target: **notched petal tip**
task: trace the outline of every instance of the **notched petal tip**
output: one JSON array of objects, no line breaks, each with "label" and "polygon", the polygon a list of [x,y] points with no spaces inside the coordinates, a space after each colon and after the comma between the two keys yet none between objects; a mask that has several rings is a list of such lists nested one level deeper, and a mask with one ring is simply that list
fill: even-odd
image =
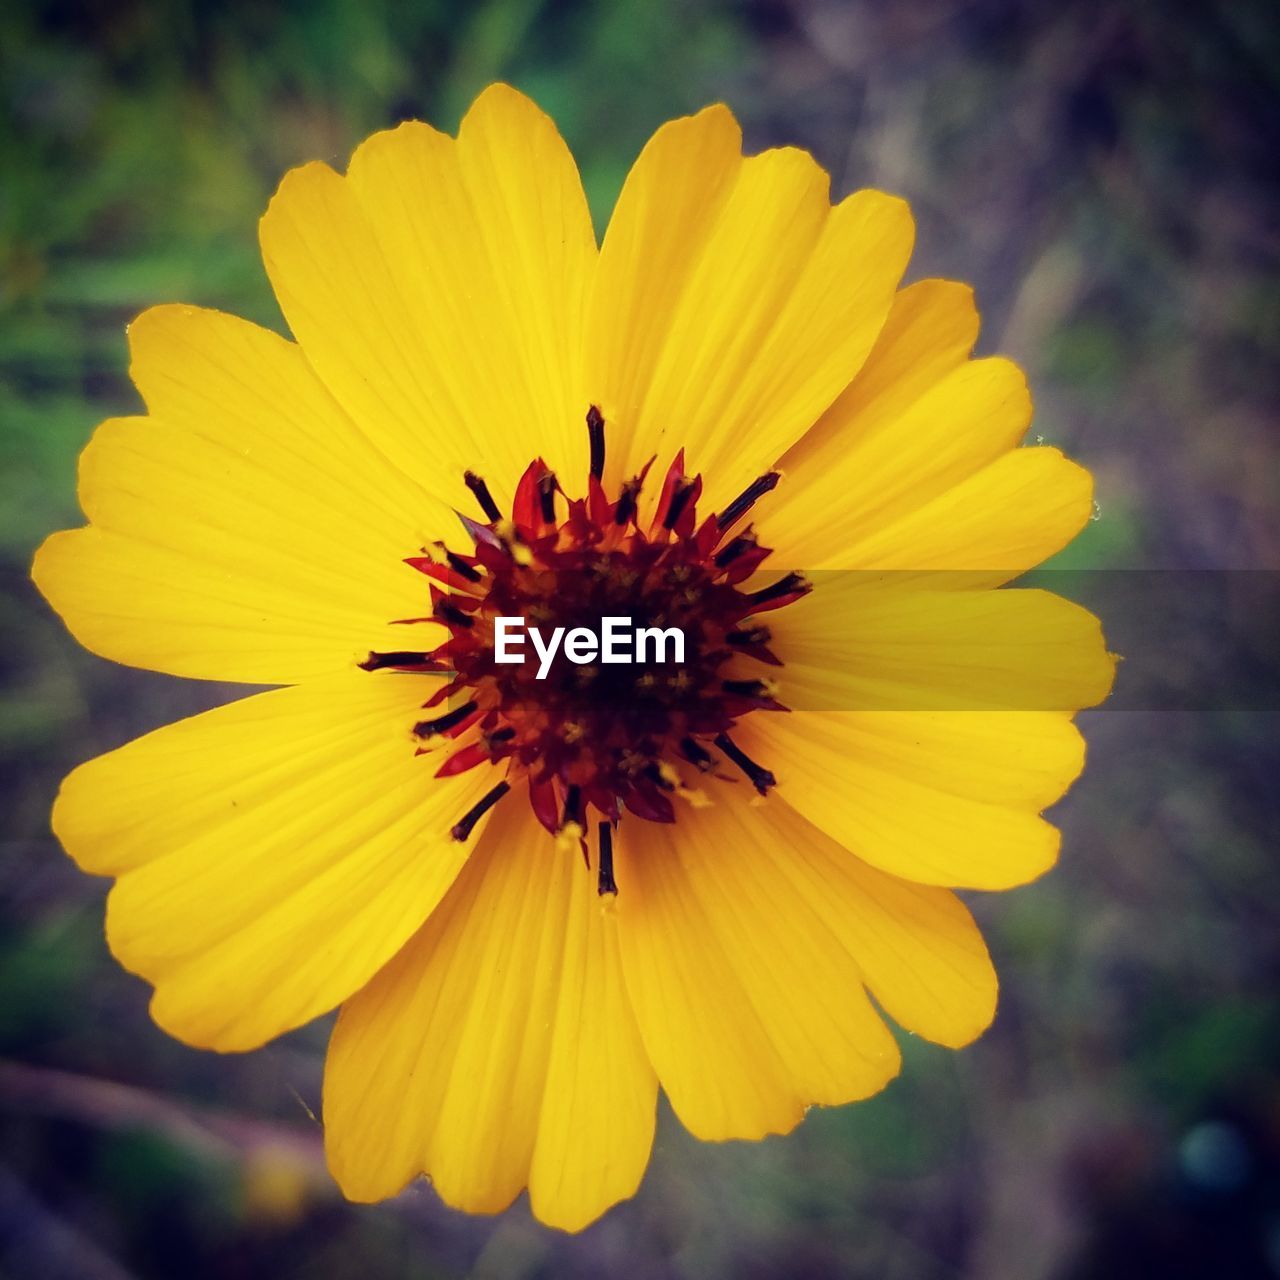
[{"label": "notched petal tip", "polygon": [[[160,1030],[190,1048],[225,1054],[254,1052],[270,1042],[276,1034],[251,1030],[238,1014],[211,1017],[208,1012],[193,1005],[190,999],[162,983],[155,986],[148,1007],[150,1016]],[[113,947],[111,952],[122,966],[147,981],[152,981],[128,964]]]},{"label": "notched petal tip", "polygon": [[508,83],[499,81],[491,84],[479,93],[465,113],[459,127],[457,137],[459,143],[466,144],[468,139],[494,128],[508,127],[523,130],[549,131],[564,146],[560,132],[553,118],[528,95]]},{"label": "notched petal tip", "polygon": [[145,309],[127,327],[130,358],[129,376],[146,405],[148,412],[172,422],[184,414],[193,387],[201,386],[212,370],[223,364],[233,366],[241,376],[257,361],[271,356],[288,359],[294,344],[280,334],[221,310],[182,303],[165,303]]},{"label": "notched petal tip", "polygon": [[726,102],[714,102],[686,116],[670,121],[668,125],[691,123],[697,123],[705,127],[713,125],[720,128],[729,129],[740,136],[741,128],[731,107]]},{"label": "notched petal tip", "polygon": [[789,145],[770,148],[750,156],[746,165],[762,174],[768,174],[769,183],[782,183],[799,190],[808,190],[810,196],[820,191],[829,208],[831,179],[829,173],[810,152],[799,147]]},{"label": "notched petal tip", "polygon": [[163,333],[172,326],[209,312],[227,319],[234,318],[211,309],[185,303],[160,303],[146,308],[125,326],[132,357],[136,358],[138,345],[148,343],[156,333]]},{"label": "notched petal tip", "polygon": [[1087,525],[1093,510],[1095,484],[1093,474],[1085,467],[1054,446],[1039,444],[1023,445],[1014,455],[1037,469],[1033,482],[1052,498],[1054,507],[1062,513],[1058,545],[1041,556],[1041,563],[1071,542]]},{"label": "notched petal tip", "polygon": [[70,538],[83,533],[85,529],[58,530],[48,535],[34,553],[29,572],[29,576],[45,598],[51,603],[48,587],[56,577],[58,565],[69,550],[66,544]]},{"label": "notched petal tip", "polygon": [[151,411],[155,407],[148,398],[147,387],[152,372],[163,377],[170,373],[168,363],[172,358],[172,345],[174,338],[180,336],[182,327],[203,314],[204,309],[188,304],[168,303],[149,307],[133,319],[125,328],[129,351],[129,378]]},{"label": "notched petal tip", "polygon": [[970,360],[951,375],[952,393],[957,396],[980,398],[998,418],[1008,448],[1016,447],[1026,434],[1034,415],[1034,406],[1030,389],[1024,370],[1008,356],[996,355]]},{"label": "notched petal tip", "polygon": [[965,329],[972,333],[968,348],[971,353],[981,329],[981,312],[974,287],[966,282],[941,278],[936,278],[920,282],[909,288],[922,289],[928,285],[932,305],[937,311],[948,316],[955,327]]},{"label": "notched petal tip", "polygon": [[1111,693],[1122,656],[1108,649],[1101,619],[1090,610],[1062,597],[1058,597],[1068,619],[1073,620],[1079,628],[1069,647],[1079,665],[1072,706],[1064,709],[1072,713],[1100,705]]},{"label": "notched petal tip", "polygon": [[60,784],[51,809],[50,828],[65,852],[81,870],[89,874],[106,875],[111,873],[101,868],[92,857],[92,845],[85,840],[81,828],[78,811],[84,802],[82,791],[86,766],[82,763],[66,775]]},{"label": "notched petal tip", "polygon": [[57,531],[48,535],[34,555],[30,571],[31,579],[44,598],[78,642],[93,652],[98,652],[82,633],[75,616],[76,581],[81,548],[97,538],[97,531],[90,524],[74,529]]},{"label": "notched petal tip", "polygon": [[670,147],[685,148],[704,146],[740,155],[742,150],[742,129],[731,109],[725,103],[713,103],[694,113],[666,121],[655,130],[642,149],[641,156]]},{"label": "notched petal tip", "polygon": [[999,979],[984,945],[983,952],[987,973],[985,981],[974,982],[970,999],[960,1000],[953,995],[946,1026],[933,1027],[924,1038],[945,1048],[960,1051],[979,1040],[993,1024],[998,1011],[999,999]]},{"label": "notched petal tip", "polygon": [[916,328],[932,337],[932,345],[941,346],[953,345],[967,357],[975,346],[980,330],[980,314],[974,289],[968,283],[942,278],[928,278],[910,285],[898,292],[882,338],[898,339],[906,330]]},{"label": "notched petal tip", "polygon": [[389,1180],[370,1178],[366,1172],[362,1174],[362,1161],[353,1158],[334,1138],[335,1129],[326,1123],[323,1129],[325,1162],[329,1173],[344,1199],[353,1204],[368,1205],[377,1204],[394,1198],[411,1187],[430,1182],[422,1172],[413,1172]]},{"label": "notched petal tip", "polygon": [[429,165],[434,157],[457,145],[454,138],[423,121],[406,120],[391,128],[377,131],[366,138],[355,148],[347,165],[346,176],[359,189],[368,181],[370,174],[382,165],[394,166],[400,158],[415,153],[414,159]]},{"label": "notched petal tip", "polygon": [[[1031,840],[1027,842],[1025,855],[1016,874],[1006,875],[991,883],[968,886],[959,883],[956,888],[972,888],[979,891],[1002,891],[1023,887],[1040,879],[1055,867],[1059,860],[1061,848],[1061,831],[1050,820],[1040,817],[1038,832],[1040,837],[1039,848],[1033,848]],[[1070,781],[1063,786],[1063,794],[1072,785]]]},{"label": "notched petal tip", "polygon": [[81,452],[77,464],[77,492],[81,508],[91,525],[100,528],[111,528],[111,521],[102,519],[103,512],[100,497],[114,489],[119,492],[128,486],[128,470],[120,465],[119,453],[127,453],[130,436],[139,431],[158,431],[163,429],[146,416],[129,418],[108,418],[97,425]]},{"label": "notched petal tip", "polygon": [[321,198],[341,189],[345,179],[324,161],[312,160],[288,170],[275,190],[258,224],[259,241],[264,260],[270,266],[272,261],[269,241],[274,234],[284,232],[284,225],[295,220],[298,215],[297,202]]},{"label": "notched petal tip", "polygon": [[843,216],[858,219],[869,227],[879,224],[882,236],[906,237],[908,255],[914,244],[916,225],[912,209],[906,198],[877,188],[862,188],[847,195],[833,207]]}]

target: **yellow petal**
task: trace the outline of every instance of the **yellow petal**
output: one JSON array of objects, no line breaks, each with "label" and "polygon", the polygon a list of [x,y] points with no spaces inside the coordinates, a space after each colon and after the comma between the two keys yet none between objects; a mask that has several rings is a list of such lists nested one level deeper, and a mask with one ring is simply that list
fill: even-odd
[{"label": "yellow petal", "polygon": [[151,309],[130,327],[134,376],[153,413],[149,418],[111,420],[101,425],[81,457],[79,493],[91,528],[55,534],[38,553],[33,571],[37,584],[84,645],[118,661],[189,676],[260,683],[293,682],[349,667],[373,649],[414,647],[390,621],[427,612],[428,593],[419,575],[400,562],[451,521],[447,509],[399,473],[361,436],[315,378],[297,348],[264,330],[216,312],[171,306]]},{"label": "yellow petal", "polygon": [[753,716],[734,734],[742,748],[777,776],[776,795],[866,862],[899,878],[931,884],[999,890],[1030,881],[1053,865],[1059,848],[1059,832],[1038,814],[1064,793],[1084,765],[1084,742],[1066,714],[1026,711],[980,712],[810,712]]},{"label": "yellow petal", "polygon": [[[866,983],[882,1009],[902,1027],[932,1041],[955,1048],[968,1044],[989,1026],[995,1014],[998,984],[987,948],[969,911],[954,894],[880,873],[857,859],[837,859],[833,848],[826,847],[824,867],[829,873],[816,900],[833,930],[842,929],[840,935],[860,965]],[[811,849],[822,843],[814,838]]]},{"label": "yellow petal", "polygon": [[[763,346],[754,354],[725,414],[759,439],[758,451],[770,454],[770,467],[812,426],[862,366],[882,330],[914,243],[914,222],[905,201],[872,189],[852,194],[831,210],[811,257]],[[722,430],[716,435],[721,447],[718,463],[737,459],[743,440]],[[730,489],[735,491],[759,474],[742,461]]]},{"label": "yellow petal", "polygon": [[385,1198],[425,1171],[446,1203],[474,1212],[498,1212],[528,1183],[535,1214],[552,1225],[576,1230],[634,1191],[647,1160],[652,1138],[656,1082],[644,1055],[619,975],[614,925],[576,851],[561,849],[514,799],[503,805],[448,897],[416,937],[339,1015],[326,1066],[324,1097],[327,1154],[334,1174],[347,1197],[364,1202]]},{"label": "yellow petal", "polygon": [[868,534],[840,552],[844,569],[871,571],[962,571],[966,585],[999,585],[1044,561],[1072,540],[1090,517],[1093,487],[1090,474],[1052,448],[1019,448],[1005,454],[980,471],[902,517]]},{"label": "yellow petal", "polygon": [[997,981],[986,946],[967,908],[948,890],[907,882],[870,867],[775,797],[749,810],[742,825],[756,826],[755,838],[776,852],[771,862],[856,962],[862,978],[882,1008],[902,1026],[933,1041],[957,1048],[970,1042],[989,1025],[996,1009]]},{"label": "yellow petal", "polygon": [[629,173],[612,214],[601,250],[589,306],[585,359],[588,391],[608,419],[607,477],[614,486],[629,476],[657,442],[632,439],[639,427],[651,377],[668,339],[670,322],[741,170],[741,132],[729,109],[718,104],[689,117],[665,123],[649,140]]},{"label": "yellow petal", "polygon": [[542,1106],[529,1176],[530,1202],[536,1217],[549,1225],[573,1232],[587,1225],[611,1205],[635,1193],[647,1164],[654,1131],[657,1080],[641,1041],[623,981],[613,900],[599,897],[593,877],[571,849],[572,868],[562,970]]},{"label": "yellow petal", "polygon": [[927,278],[896,293],[882,329],[864,365],[822,418],[787,454],[781,463],[789,473],[818,452],[837,457],[850,446],[843,425],[851,418],[874,412],[875,420],[894,418],[945,376],[967,360],[978,337],[979,319],[971,287],[957,282]]},{"label": "yellow petal", "polygon": [[425,678],[358,674],[338,680],[257,695],[162,729],[80,767],[66,779],[54,810],[54,831],[85,870],[120,876],[108,899],[108,942],[121,963],[157,986],[151,1010],[162,1027],[189,1043],[222,1050],[251,1048],[326,1011],[367,981],[421,924],[450,885],[470,847],[452,840],[448,829],[495,781],[489,770],[478,769],[454,779],[434,779],[431,763],[414,757],[409,729],[436,683]]},{"label": "yellow petal", "polygon": [[307,165],[287,175],[261,223],[261,240],[266,268],[291,328],[329,389],[388,456],[408,473],[464,502],[461,472],[469,467],[486,475],[496,496],[507,498],[523,466],[539,452],[561,468],[586,457],[585,401],[578,373],[585,301],[595,257],[594,236],[576,168],[553,125],[529,100],[501,84],[484,92],[467,115],[457,142],[420,123],[370,137],[355,154],[346,180],[322,165]]},{"label": "yellow petal", "polygon": [[500,83],[482,93],[462,121],[458,141],[459,158],[498,289],[498,306],[512,340],[514,364],[503,369],[504,380],[524,379],[524,392],[514,403],[524,418],[509,418],[490,427],[483,439],[491,452],[493,440],[516,436],[525,456],[518,459],[519,475],[535,449],[567,480],[569,493],[585,492],[587,455],[585,417],[590,402],[583,392],[581,359],[588,297],[597,257],[595,236],[576,164],[552,121],[524,96]]},{"label": "yellow petal", "polygon": [[619,930],[624,973],[646,1048],[677,1115],[696,1136],[706,1139],[755,1138],[792,1129],[810,1103],[835,1105],[876,1093],[896,1072],[900,1061],[896,1043],[862,991],[862,973],[853,957],[795,885],[785,863],[796,854],[755,818],[760,810],[729,794],[709,808],[687,810],[675,826],[634,822],[623,828],[617,866]]},{"label": "yellow petal", "polygon": [[631,474],[655,451],[664,459],[684,445],[689,468],[704,472],[712,504],[724,503],[777,460],[817,419],[858,370],[882,325],[911,247],[912,223],[905,204],[876,192],[861,192],[830,210],[827,177],[801,150],[780,149],[740,162],[738,127],[724,108],[713,108],[657,133],[631,173],[605,240],[592,301],[586,384],[624,441],[613,474]]},{"label": "yellow petal", "polygon": [[983,574],[882,575],[852,571],[832,571],[814,576],[812,593],[769,616],[773,648],[785,658],[783,693],[786,704],[798,710],[1052,710],[1073,711],[1102,702],[1111,688],[1117,658],[1107,652],[1098,620],[1091,612],[1050,592],[1029,589],[965,590],[971,578],[981,583]]},{"label": "yellow petal", "polygon": [[808,570],[851,567],[858,563],[851,548],[946,492],[1014,447],[1025,433],[1031,417],[1031,402],[1024,378],[1016,366],[1001,357],[966,362],[965,355],[976,334],[976,317],[968,289],[930,280],[898,294],[893,311],[861,371],[806,438],[780,463],[784,481],[760,510],[761,541],[780,550],[790,566]]},{"label": "yellow petal", "polygon": [[[274,333],[232,315],[178,303],[151,307],[129,324],[130,374],[151,415],[171,429],[236,452],[270,472],[283,485],[294,480],[281,502],[294,500],[293,489],[304,490],[316,515],[342,515],[345,525],[343,542],[400,548],[427,528],[436,532],[455,523],[451,509],[388,462],[324,388],[298,346]],[[306,521],[307,512],[290,511],[290,519]]]}]

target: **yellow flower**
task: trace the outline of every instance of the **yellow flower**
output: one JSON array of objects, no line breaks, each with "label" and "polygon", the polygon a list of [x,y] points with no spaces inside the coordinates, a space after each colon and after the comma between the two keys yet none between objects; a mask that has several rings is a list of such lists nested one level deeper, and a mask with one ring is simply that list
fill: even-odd
[{"label": "yellow flower", "polygon": [[[54,830],[84,870],[113,877],[106,934],[119,961],[154,985],[154,1019],[186,1043],[246,1051],[341,1004],[323,1087],[329,1165],[347,1197],[373,1202],[425,1172],[448,1204],[497,1212],[526,1187],[542,1221],[575,1230],[636,1189],[650,1152],[658,1085],[693,1134],[714,1141],[790,1131],[810,1104],[836,1105],[877,1092],[899,1069],[899,1050],[880,1013],[933,1042],[960,1047],[992,1019],[997,984],[983,941],[953,888],[1003,889],[1035,878],[1055,861],[1059,836],[1040,816],[1083,767],[1073,712],[1106,696],[1114,666],[1091,615],[1043,591],[995,590],[1072,539],[1091,511],[1091,478],[1053,448],[1018,448],[1031,414],[1024,378],[1006,359],[970,359],[978,322],[968,289],[933,279],[899,290],[914,231],[903,201],[868,190],[830,207],[827,176],[804,151],[782,149],[743,159],[738,125],[720,105],[662,127],[637,160],[598,250],[576,169],[553,124],[519,93],[498,85],[480,95],[454,139],[413,123],[366,140],[342,177],[319,163],[289,173],[261,223],[262,254],[296,344],[224,314],[182,306],[154,307],[131,326],[132,372],[148,413],[103,423],[82,456],[79,493],[89,526],[49,537],[32,570],[40,588],[86,647],[121,662],[191,677],[282,686],[160,730],[73,771],[55,804]],[[684,627],[693,651],[681,668],[558,664],[550,679],[492,661],[495,617],[550,623],[617,612]]]}]

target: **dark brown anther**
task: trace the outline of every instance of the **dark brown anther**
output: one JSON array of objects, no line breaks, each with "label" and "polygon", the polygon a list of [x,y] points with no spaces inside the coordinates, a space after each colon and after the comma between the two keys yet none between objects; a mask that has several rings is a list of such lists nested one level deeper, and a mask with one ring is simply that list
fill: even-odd
[{"label": "dark brown anther", "polygon": [[716,517],[718,527],[723,533],[735,523],[763,496],[775,488],[781,477],[779,472],[768,472],[755,480]]},{"label": "dark brown anther", "polygon": [[435,614],[437,618],[452,625],[468,629],[474,627],[474,619],[462,610],[447,600],[441,600],[436,607]]},{"label": "dark brown anther", "polygon": [[516,737],[516,731],[508,725],[484,736],[484,741],[491,751],[502,746]]},{"label": "dark brown anther", "polygon": [[712,755],[691,736],[687,736],[681,740],[680,749],[683,755],[701,771],[705,772],[711,769],[714,762]]},{"label": "dark brown anther", "polygon": [[732,630],[725,634],[725,640],[728,644],[736,646],[748,646],[766,643],[771,639],[771,633],[768,627],[762,626],[752,627]]},{"label": "dark brown anther", "polygon": [[626,525],[635,515],[638,504],[638,496],[642,487],[642,481],[639,476],[625,482],[619,497],[614,516],[614,524],[620,527]]},{"label": "dark brown anther", "polygon": [[605,458],[605,440],[604,431],[605,421],[598,406],[591,405],[586,416],[586,423],[589,435],[590,461],[590,473],[598,480],[603,477]]},{"label": "dark brown anther", "polygon": [[787,574],[770,585],[755,592],[746,594],[745,600],[755,607],[792,594],[804,594],[812,589],[812,584],[799,573],[792,572]]},{"label": "dark brown anther", "polygon": [[599,826],[598,883],[598,895],[617,894],[618,888],[614,879],[613,870],[612,828],[610,823],[602,821]]},{"label": "dark brown anther", "polygon": [[540,511],[543,522],[547,524],[553,524],[556,518],[555,507],[555,495],[559,487],[557,479],[553,472],[547,471],[540,478],[538,482]]},{"label": "dark brown anther", "polygon": [[501,518],[501,513],[484,480],[473,472],[469,470],[464,473],[464,481],[473,494],[489,521],[496,522]]},{"label": "dark brown anther", "polygon": [[756,699],[769,697],[769,688],[763,680],[726,680],[722,682],[721,687],[724,692],[741,697]]},{"label": "dark brown anther", "polygon": [[769,788],[777,784],[773,773],[759,765],[734,744],[727,734],[722,733],[715,738],[715,745],[745,774],[760,795],[766,795]]},{"label": "dark brown anther", "polygon": [[481,573],[461,556],[451,550],[445,549],[445,553],[448,564],[452,570],[467,581],[475,583],[480,582],[482,578]]},{"label": "dark brown anther", "polygon": [[427,737],[445,732],[463,722],[476,710],[477,705],[473,700],[468,702],[436,718],[422,721],[414,725],[414,735],[420,737]]},{"label": "dark brown anther", "polygon": [[572,823],[581,825],[581,788],[576,785],[571,785],[567,788],[561,823],[562,827]]},{"label": "dark brown anther", "polygon": [[697,486],[697,478],[685,478],[679,482],[672,496],[666,513],[663,520],[663,527],[669,530],[673,530],[684,512]]},{"label": "dark brown anther", "polygon": [[755,548],[757,544],[755,537],[751,532],[747,532],[736,537],[717,553],[713,560],[716,566],[722,569],[726,568],[736,559],[743,554]]},{"label": "dark brown anther", "polygon": [[504,797],[510,789],[510,784],[503,780],[493,788],[456,823],[451,828],[450,833],[453,839],[460,842],[468,838],[481,817]]},{"label": "dark brown anther", "polygon": [[371,651],[366,659],[358,664],[359,668],[370,672],[386,668],[421,667],[431,661],[427,653],[412,651],[399,651],[379,652]]}]

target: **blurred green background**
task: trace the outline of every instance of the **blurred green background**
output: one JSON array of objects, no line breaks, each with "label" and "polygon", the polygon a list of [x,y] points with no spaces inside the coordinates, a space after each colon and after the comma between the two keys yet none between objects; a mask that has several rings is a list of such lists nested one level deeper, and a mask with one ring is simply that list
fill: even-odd
[{"label": "blurred green background", "polygon": [[1280,542],[1276,421],[1280,308],[1277,272],[1280,43],[1274,4],[915,0],[911,3],[523,0],[315,3],[12,0],[0,9],[0,567],[4,855],[0,870],[0,1277],[567,1277],[943,1277],[1280,1276],[1280,892],[1275,715],[1243,708],[1086,714],[1092,756],[1084,779],[1056,812],[1067,833],[1062,866],[1034,887],[976,903],[1003,977],[1001,1011],[991,1033],[959,1055],[908,1040],[903,1077],[873,1102],[811,1115],[795,1135],[755,1145],[699,1146],[663,1110],[652,1167],[638,1197],[577,1238],[541,1229],[521,1203],[497,1220],[452,1214],[423,1186],[380,1208],[346,1206],[323,1174],[316,1119],[323,1024],[245,1058],[193,1053],[166,1038],[146,1019],[146,988],[110,962],[101,935],[104,883],[77,874],[48,834],[48,805],[69,766],[231,692],[118,668],[80,651],[26,581],[32,550],[49,530],[76,523],[75,458],[98,419],[140,407],[126,376],[125,323],[147,305],[182,299],[282,325],[256,253],[255,223],[284,170],[314,157],[342,164],[363,135],[410,116],[453,129],[473,94],[495,77],[520,85],[554,115],[579,158],[599,228],[645,136],[666,118],[721,98],[737,111],[752,147],[799,143],[830,169],[837,193],[874,184],[910,198],[920,227],[912,275],[960,276],[976,284],[985,322],[982,350],[1008,352],[1026,366],[1038,399],[1037,433],[1082,459],[1098,476],[1099,512],[1064,563],[1102,568],[1276,569]]}]

